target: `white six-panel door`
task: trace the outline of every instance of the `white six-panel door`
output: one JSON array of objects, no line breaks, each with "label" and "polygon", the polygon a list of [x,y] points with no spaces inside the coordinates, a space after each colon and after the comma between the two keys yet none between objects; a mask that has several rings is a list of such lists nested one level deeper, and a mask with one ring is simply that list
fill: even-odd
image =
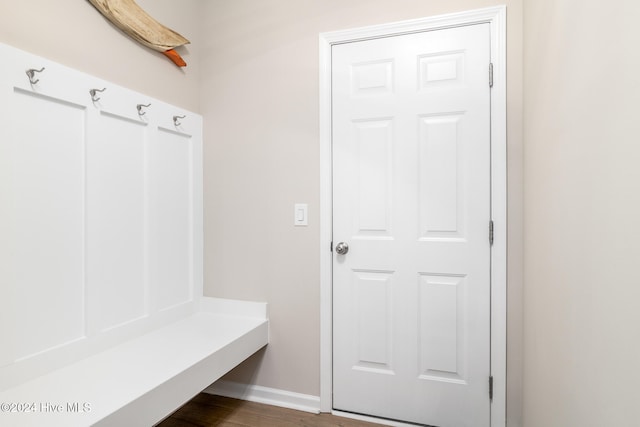
[{"label": "white six-panel door", "polygon": [[490,322],[490,93],[489,80],[490,44],[489,23],[335,45],[332,49],[333,196],[333,241],[348,243],[349,251],[343,255],[333,252],[333,408],[339,410],[442,427],[490,426]]}]

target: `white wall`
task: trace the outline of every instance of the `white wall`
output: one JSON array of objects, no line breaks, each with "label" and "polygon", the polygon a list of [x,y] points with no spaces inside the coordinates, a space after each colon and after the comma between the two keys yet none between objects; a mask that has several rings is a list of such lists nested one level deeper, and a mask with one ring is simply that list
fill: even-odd
[{"label": "white wall", "polygon": [[[500,4],[508,5],[508,100],[510,253],[509,264],[509,415],[514,426],[520,424],[521,355],[522,235],[522,166],[522,0],[438,0],[210,0],[205,3],[202,57],[202,110],[207,138],[205,149],[205,292],[214,296],[268,301],[270,305],[271,341],[267,349],[233,372],[227,379],[319,396],[319,212],[318,33],[473,9]],[[296,201],[310,204],[310,224],[308,228],[293,227],[293,206]]]},{"label": "white wall", "polygon": [[138,0],[138,4],[158,21],[183,35],[193,43],[177,49],[189,65],[181,70],[160,53],[139,45],[111,24],[86,0],[36,0],[20,1],[0,0],[0,42],[41,56],[192,111],[199,112],[199,56],[196,52],[200,45],[200,0],[183,0],[179,2],[168,0]]},{"label": "white wall", "polygon": [[638,118],[640,97],[640,25],[640,3],[634,0],[608,2],[596,0],[526,0],[525,8],[525,330],[524,418],[526,427],[609,426],[640,426],[640,371],[637,366],[640,359],[640,226],[640,122]]}]

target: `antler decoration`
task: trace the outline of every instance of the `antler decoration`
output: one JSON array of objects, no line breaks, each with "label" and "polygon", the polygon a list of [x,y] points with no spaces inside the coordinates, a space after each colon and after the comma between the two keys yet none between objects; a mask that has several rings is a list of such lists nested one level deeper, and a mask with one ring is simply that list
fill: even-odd
[{"label": "antler decoration", "polygon": [[128,35],[143,45],[155,50],[163,53],[179,67],[183,67],[187,64],[173,48],[191,43],[190,41],[178,33],[168,28],[161,24],[149,15],[132,0],[88,0],[96,9],[110,21]]}]

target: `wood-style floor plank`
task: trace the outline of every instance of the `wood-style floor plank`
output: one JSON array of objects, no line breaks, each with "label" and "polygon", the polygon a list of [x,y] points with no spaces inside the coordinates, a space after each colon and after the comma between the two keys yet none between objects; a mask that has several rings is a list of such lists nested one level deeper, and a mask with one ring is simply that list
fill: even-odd
[{"label": "wood-style floor plank", "polygon": [[380,425],[326,414],[315,414],[230,398],[201,393],[182,407],[156,427],[294,427],[380,427]]}]

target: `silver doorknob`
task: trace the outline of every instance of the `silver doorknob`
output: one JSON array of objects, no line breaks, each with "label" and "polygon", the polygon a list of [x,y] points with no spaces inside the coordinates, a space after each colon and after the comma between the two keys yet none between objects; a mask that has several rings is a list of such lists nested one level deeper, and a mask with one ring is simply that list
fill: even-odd
[{"label": "silver doorknob", "polygon": [[344,242],[341,242],[337,244],[336,248],[336,252],[340,255],[344,255],[348,253],[349,249],[349,248],[348,244]]}]

